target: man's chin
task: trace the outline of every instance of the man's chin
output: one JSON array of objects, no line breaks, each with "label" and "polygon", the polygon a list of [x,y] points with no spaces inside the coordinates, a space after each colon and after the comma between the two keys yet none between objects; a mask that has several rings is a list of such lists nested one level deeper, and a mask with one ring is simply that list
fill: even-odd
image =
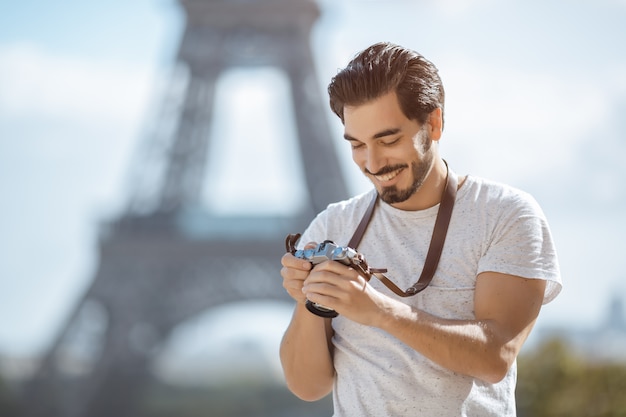
[{"label": "man's chin", "polygon": [[385,203],[390,204],[394,204],[401,203],[407,200],[411,197],[412,193],[410,190],[400,190],[394,186],[392,187],[383,187],[378,190],[379,196]]}]

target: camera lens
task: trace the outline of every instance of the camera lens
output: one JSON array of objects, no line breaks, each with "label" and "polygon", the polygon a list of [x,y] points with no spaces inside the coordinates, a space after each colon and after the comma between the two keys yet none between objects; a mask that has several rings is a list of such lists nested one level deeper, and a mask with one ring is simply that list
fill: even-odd
[{"label": "camera lens", "polygon": [[339,259],[345,257],[346,249],[343,247],[337,247],[333,252],[333,259]]}]

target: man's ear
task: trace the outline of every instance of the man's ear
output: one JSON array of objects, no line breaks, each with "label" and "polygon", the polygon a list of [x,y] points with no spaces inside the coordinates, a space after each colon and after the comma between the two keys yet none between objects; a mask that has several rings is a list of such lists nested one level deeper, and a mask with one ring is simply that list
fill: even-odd
[{"label": "man's ear", "polygon": [[442,134],[443,126],[443,113],[441,108],[437,108],[431,112],[428,117],[427,122],[429,129],[430,136],[431,140],[437,141],[441,138]]}]

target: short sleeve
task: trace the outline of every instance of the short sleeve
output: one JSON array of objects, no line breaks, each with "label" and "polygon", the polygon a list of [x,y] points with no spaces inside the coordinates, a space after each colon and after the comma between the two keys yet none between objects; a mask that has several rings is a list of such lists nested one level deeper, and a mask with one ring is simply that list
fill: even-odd
[{"label": "short sleeve", "polygon": [[490,243],[487,247],[479,262],[478,273],[489,271],[509,274],[532,279],[542,279],[547,281],[543,303],[546,304],[554,299],[561,290],[562,286],[559,265],[554,242],[545,216],[536,201],[529,194],[521,193],[500,202],[500,208],[498,217],[494,221]]}]

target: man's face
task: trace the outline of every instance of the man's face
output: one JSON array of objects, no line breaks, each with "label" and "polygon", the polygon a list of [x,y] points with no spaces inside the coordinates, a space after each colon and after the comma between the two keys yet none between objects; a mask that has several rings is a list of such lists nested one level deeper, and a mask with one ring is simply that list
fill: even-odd
[{"label": "man's face", "polygon": [[351,143],[353,160],[372,182],[383,200],[397,208],[409,209],[411,200],[420,189],[431,170],[435,159],[428,124],[420,125],[417,121],[409,119],[403,114],[394,91],[360,106],[345,107],[344,112],[345,139]]}]

